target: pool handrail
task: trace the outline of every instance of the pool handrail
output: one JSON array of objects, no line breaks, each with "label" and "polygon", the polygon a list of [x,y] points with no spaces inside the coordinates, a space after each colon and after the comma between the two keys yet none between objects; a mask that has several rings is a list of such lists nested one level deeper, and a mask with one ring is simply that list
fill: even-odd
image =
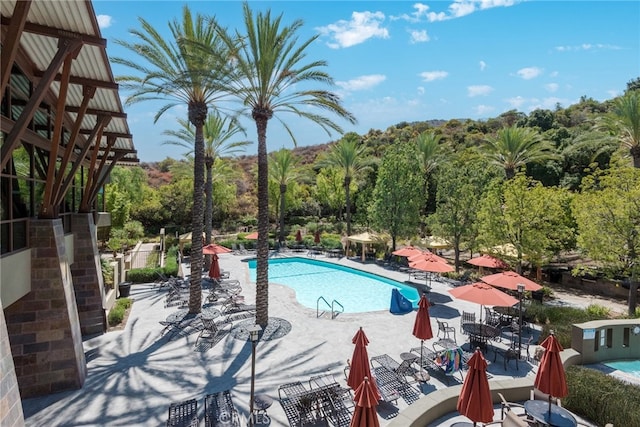
[{"label": "pool handrail", "polygon": [[324,301],[324,302],[328,308],[330,308],[332,312],[332,320],[333,318],[333,308],[323,296],[320,296],[317,300],[317,318],[318,318],[323,315],[326,311],[324,311],[320,312],[319,305],[320,305],[320,301]]},{"label": "pool handrail", "polygon": [[[332,319],[334,318],[339,314],[344,312],[344,306],[336,300],[334,299],[331,304],[332,315]],[[341,309],[341,311],[336,311],[334,308],[334,304],[338,305]]]}]

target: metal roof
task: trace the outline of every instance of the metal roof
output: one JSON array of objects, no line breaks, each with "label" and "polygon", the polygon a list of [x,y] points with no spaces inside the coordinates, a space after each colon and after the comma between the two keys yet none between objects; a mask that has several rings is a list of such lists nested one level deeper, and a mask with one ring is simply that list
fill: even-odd
[{"label": "metal roof", "polygon": [[[29,9],[24,30],[20,38],[20,53],[27,56],[35,69],[36,75],[45,71],[58,50],[58,37],[72,33],[74,38],[80,37],[84,42],[76,59],[72,61],[71,78],[66,100],[67,117],[75,121],[83,99],[83,86],[87,84],[96,87],[95,94],[88,104],[88,110],[82,121],[80,134],[87,134],[93,129],[99,114],[110,116],[111,120],[104,130],[100,146],[106,148],[108,136],[116,138],[113,150],[125,153],[117,164],[136,164],[138,160],[130,131],[106,52],[106,40],[102,38],[91,1],[79,0],[56,1],[40,0],[33,0]],[[3,27],[7,24],[13,15],[17,0],[3,0],[0,4]],[[60,83],[54,80],[49,89],[57,99],[60,88]],[[114,155],[111,151],[109,158]]]}]

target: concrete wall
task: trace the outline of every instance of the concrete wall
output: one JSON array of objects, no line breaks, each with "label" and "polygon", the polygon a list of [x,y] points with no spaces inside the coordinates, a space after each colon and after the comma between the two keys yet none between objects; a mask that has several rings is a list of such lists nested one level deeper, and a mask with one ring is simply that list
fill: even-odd
[{"label": "concrete wall", "polygon": [[[609,320],[593,321],[573,325],[572,332],[572,348],[582,354],[582,364],[592,364],[610,360],[633,359],[640,359],[640,319],[613,319]],[[638,333],[634,333],[635,328]]]},{"label": "concrete wall", "polygon": [[7,255],[0,258],[0,299],[2,302],[2,308],[10,305],[26,295],[31,291],[31,250],[25,250]]}]

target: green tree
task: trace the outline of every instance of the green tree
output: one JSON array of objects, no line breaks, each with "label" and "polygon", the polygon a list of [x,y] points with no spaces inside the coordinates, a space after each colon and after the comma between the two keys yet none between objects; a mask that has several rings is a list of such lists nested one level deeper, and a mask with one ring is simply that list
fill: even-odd
[{"label": "green tree", "polygon": [[573,211],[576,219],[578,231],[578,246],[592,259],[600,263],[610,275],[622,274],[630,280],[628,307],[629,316],[634,314],[637,302],[638,280],[640,276],[640,169],[627,167],[614,167],[606,171],[599,171],[584,179],[582,193],[576,196],[573,202]]},{"label": "green tree", "polygon": [[429,211],[429,200],[435,200],[435,197],[431,198],[429,189],[432,184],[431,179],[433,174],[444,157],[442,146],[440,144],[441,140],[441,136],[432,131],[426,131],[419,134],[415,139],[418,153],[420,169],[423,174],[423,191],[425,202],[422,214],[426,216]]},{"label": "green tree", "polygon": [[542,162],[556,158],[553,146],[547,141],[543,140],[538,132],[531,128],[525,128],[514,125],[512,126],[503,128],[497,131],[495,136],[490,136],[484,141],[487,143],[481,146],[482,151],[486,157],[491,163],[499,166],[504,169],[507,179],[512,179],[518,170],[530,163]]},{"label": "green tree", "polygon": [[[322,168],[316,177],[316,184],[314,190],[315,196],[319,203],[328,208],[334,213],[336,222],[340,221],[342,210],[345,205],[345,189],[343,185],[344,179],[344,171],[334,168]],[[356,185],[352,182],[350,191],[356,191]]]},{"label": "green tree", "polygon": [[[204,164],[206,173],[205,192],[205,211],[204,215],[205,239],[207,243],[211,242],[212,234],[213,202],[213,164],[219,158],[236,154],[243,151],[250,142],[246,140],[238,141],[231,141],[232,138],[241,133],[246,135],[245,131],[236,120],[222,116],[217,112],[208,115],[203,127],[204,149]],[[177,119],[181,129],[173,130],[166,130],[162,133],[175,139],[164,141],[164,144],[177,145],[188,149],[187,155],[193,154],[193,142],[195,138],[195,130],[189,121],[182,119]]]},{"label": "green tree", "polygon": [[479,209],[481,198],[491,178],[490,172],[479,162],[458,158],[443,165],[438,173],[436,198],[437,202],[436,212],[429,217],[429,223],[434,234],[440,236],[452,243],[455,256],[455,269],[459,272],[460,260],[460,254],[462,247],[466,242],[471,247],[478,234],[477,221],[477,213]]},{"label": "green tree", "polygon": [[230,93],[240,101],[243,114],[249,112],[256,125],[258,144],[258,227],[256,281],[256,323],[265,328],[268,322],[268,239],[269,217],[268,187],[267,128],[269,120],[276,116],[283,125],[295,143],[296,138],[286,122],[278,117],[284,113],[292,113],[319,125],[330,135],[332,130],[342,134],[341,127],[321,112],[329,112],[352,123],[356,120],[341,104],[339,97],[333,92],[312,87],[315,83],[333,87],[333,79],[323,69],[328,64],[321,60],[304,63],[308,48],[317,40],[318,34],[299,44],[298,33],[303,25],[302,20],[296,20],[289,25],[282,24],[282,15],[272,18],[270,10],[254,15],[248,4],[243,2],[243,15],[246,34],[230,34],[218,26],[219,33],[223,35],[229,49],[233,49],[235,54],[231,63],[234,67],[233,78],[228,87]]},{"label": "green tree", "polygon": [[[217,62],[228,57],[225,48],[214,27],[210,25],[205,17],[199,14],[193,17],[187,5],[183,7],[182,21],[175,19],[169,23],[171,38],[167,39],[144,19],[139,17],[140,29],[131,29],[130,34],[137,42],[115,41],[135,54],[132,58],[114,58],[113,62],[128,67],[136,73],[118,78],[125,89],[133,91],[126,101],[127,105],[150,100],[160,100],[168,102],[155,114],[154,123],[167,111],[176,106],[187,104],[189,122],[195,127],[195,136],[193,148],[194,157],[193,201],[191,271],[196,272],[202,271],[203,263],[202,251],[204,164],[204,146],[203,129],[209,108],[224,94],[223,89],[228,85],[224,73],[228,71],[225,62]],[[201,274],[191,274],[190,281],[189,313],[200,313],[202,303]],[[203,46],[216,54],[202,55]]]},{"label": "green tree", "polygon": [[299,167],[300,159],[293,154],[291,150],[283,148],[273,153],[269,156],[269,174],[270,178],[278,187],[278,195],[279,206],[278,211],[279,221],[279,236],[278,241],[282,244],[285,239],[285,223],[284,225],[286,196],[288,185],[303,178],[303,174]]},{"label": "green tree", "polygon": [[344,179],[343,186],[345,191],[347,235],[351,235],[351,184],[353,180],[366,171],[370,170],[372,164],[372,160],[368,155],[368,148],[364,145],[359,145],[359,136],[354,133],[349,133],[336,143],[331,146],[324,159],[319,161],[320,166],[334,167],[342,170],[344,174]]},{"label": "green tree", "polygon": [[376,228],[388,231],[392,239],[392,250],[396,250],[396,241],[398,237],[407,236],[414,234],[418,226],[420,218],[420,209],[424,202],[424,196],[421,192],[422,182],[419,176],[413,172],[419,167],[415,149],[411,146],[396,144],[386,150],[379,169],[371,207],[371,216],[373,224]]},{"label": "green tree", "polygon": [[521,272],[523,260],[525,256],[531,264],[538,267],[562,249],[569,247],[573,239],[572,221],[570,213],[570,196],[568,191],[558,188],[544,187],[538,182],[519,174],[514,179],[501,183],[494,181],[483,198],[478,216],[480,224],[480,234],[484,244],[489,247],[509,243],[516,248],[517,271]]},{"label": "green tree", "polygon": [[610,114],[605,117],[605,124],[612,134],[616,136],[619,140],[623,149],[628,150],[635,168],[640,168],[640,91],[636,90],[629,91],[623,96],[614,100],[612,109]]}]

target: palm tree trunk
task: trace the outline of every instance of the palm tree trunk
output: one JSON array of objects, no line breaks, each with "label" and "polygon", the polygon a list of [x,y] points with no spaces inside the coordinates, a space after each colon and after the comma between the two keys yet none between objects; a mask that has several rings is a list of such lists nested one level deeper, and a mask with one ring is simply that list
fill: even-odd
[{"label": "palm tree trunk", "polygon": [[350,192],[350,188],[351,176],[345,176],[344,181],[345,188],[346,210],[347,233],[347,237],[351,235],[351,209]]},{"label": "palm tree trunk", "polygon": [[257,126],[258,146],[258,229],[257,252],[256,285],[256,323],[264,329],[267,325],[268,321],[268,300],[269,296],[268,289],[268,229],[269,225],[268,208],[268,160],[266,143],[267,117],[258,117],[254,113],[254,118]]},{"label": "palm tree trunk", "polygon": [[203,128],[207,113],[207,106],[203,103],[190,103],[188,108],[189,116],[189,121],[195,126],[194,159],[194,183],[193,202],[192,225],[192,242],[190,258],[191,271],[190,278],[189,314],[195,314],[200,313],[202,302],[202,292],[201,283],[203,266],[202,245],[203,241],[202,237],[203,225],[203,196],[204,174],[204,145]]},{"label": "palm tree trunk", "polygon": [[632,147],[630,151],[633,159],[633,164],[635,168],[640,168],[640,146],[635,145],[637,146]]},{"label": "palm tree trunk", "polygon": [[280,184],[280,201],[279,224],[280,230],[279,237],[279,242],[282,243],[285,239],[284,221],[285,203],[285,195],[287,188],[287,184]]},{"label": "palm tree trunk", "polygon": [[[206,180],[205,189],[204,189],[206,200],[206,206],[205,210],[204,221],[205,243],[208,244],[211,242],[212,234],[212,217],[213,209],[212,186],[212,176],[213,158],[209,156],[205,156]],[[204,270],[208,270],[211,262],[211,256],[207,255],[205,258]]]}]

